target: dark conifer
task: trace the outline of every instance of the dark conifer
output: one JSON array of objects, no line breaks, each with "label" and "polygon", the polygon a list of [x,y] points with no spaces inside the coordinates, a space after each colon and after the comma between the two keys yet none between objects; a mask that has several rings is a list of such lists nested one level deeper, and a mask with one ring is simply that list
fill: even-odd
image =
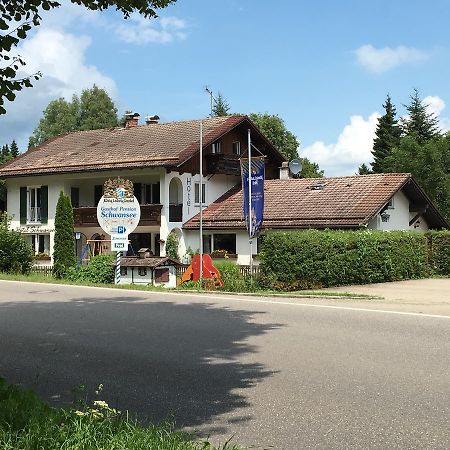
[{"label": "dark conifer", "polygon": [[379,118],[376,131],[376,137],[374,140],[372,153],[374,160],[371,164],[373,173],[383,173],[385,170],[383,163],[385,159],[391,152],[392,148],[397,147],[399,143],[401,134],[401,129],[396,118],[396,109],[391,100],[390,96],[388,94],[386,100],[383,106],[386,112],[383,116]]}]

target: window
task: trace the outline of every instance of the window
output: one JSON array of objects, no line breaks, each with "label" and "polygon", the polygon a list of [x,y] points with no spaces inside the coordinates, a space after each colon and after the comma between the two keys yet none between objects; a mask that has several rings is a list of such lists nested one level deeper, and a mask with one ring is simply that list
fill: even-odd
[{"label": "window", "polygon": [[212,144],[212,152],[213,154],[217,154],[221,153],[221,145],[220,141],[218,141]]},{"label": "window", "polygon": [[120,271],[121,276],[126,276],[127,274],[127,267],[125,267],[121,266]]},{"label": "window", "polygon": [[147,274],[147,268],[145,267],[140,267],[139,266],[138,271],[139,276],[146,276]]},{"label": "window", "polygon": [[95,205],[97,205],[103,195],[103,186],[101,185],[95,185],[94,188],[94,201]]},{"label": "window", "polygon": [[[194,200],[195,204],[199,204],[200,202],[200,182],[199,184],[198,182],[194,184]],[[205,185],[206,184],[202,183],[202,203],[204,204],[206,200],[206,190]]]},{"label": "window", "polygon": [[221,250],[225,250],[228,254],[236,254],[236,234],[213,234],[213,251]]},{"label": "window", "polygon": [[202,239],[203,241],[203,253],[208,254],[210,254],[212,251],[212,235],[209,235],[205,234]]},{"label": "window", "polygon": [[79,207],[79,188],[77,187],[71,187],[71,201],[72,207],[77,208]]},{"label": "window", "polygon": [[27,201],[27,221],[33,223],[41,223],[41,187],[29,187],[27,191],[28,200]]},{"label": "window", "polygon": [[146,204],[159,204],[160,202],[160,184],[159,182],[157,183],[149,184],[145,184],[144,187],[144,199],[143,203]]},{"label": "window", "polygon": [[168,282],[169,280],[169,268],[158,268],[156,269],[155,270],[155,282],[157,283]]},{"label": "window", "polygon": [[241,153],[241,151],[240,142],[238,141],[232,143],[232,148],[233,154],[240,155]]},{"label": "window", "polygon": [[31,246],[34,254],[35,255],[41,254],[50,255],[50,236],[47,234],[37,234],[33,235],[27,235],[27,239]]},{"label": "window", "polygon": [[387,208],[390,209],[394,209],[394,198],[392,197],[386,205]]}]

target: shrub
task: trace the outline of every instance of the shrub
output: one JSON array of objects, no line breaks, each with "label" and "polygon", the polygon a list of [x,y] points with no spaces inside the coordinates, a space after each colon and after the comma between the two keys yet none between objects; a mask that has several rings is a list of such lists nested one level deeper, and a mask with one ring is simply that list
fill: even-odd
[{"label": "shrub", "polygon": [[73,281],[85,281],[102,284],[110,284],[114,283],[114,269],[113,265],[114,259],[114,255],[95,255],[86,266],[81,266],[77,269],[73,269],[68,273],[67,278]]},{"label": "shrub", "polygon": [[70,198],[61,191],[56,207],[55,222],[55,231],[53,256],[54,260],[53,265],[53,273],[56,278],[64,278],[70,269],[75,266],[76,261],[75,250],[74,228],[73,211]]},{"label": "shrub", "polygon": [[250,281],[243,276],[240,271],[240,267],[236,264],[230,261],[221,261],[219,262],[215,262],[215,266],[218,270],[224,283],[223,290],[233,292],[244,292],[250,290]]},{"label": "shrub", "polygon": [[307,230],[298,232],[276,232],[265,235],[260,256],[262,273],[261,282],[264,286],[279,289],[292,290],[324,287],[351,284],[361,284],[423,277],[428,274],[427,263],[427,248],[425,236],[420,233],[399,231],[387,232],[366,230],[362,231]]},{"label": "shrub", "polygon": [[429,252],[429,262],[430,268],[434,273],[442,275],[450,275],[450,231],[436,231],[427,233]]},{"label": "shrub", "polygon": [[169,234],[167,238],[166,245],[166,256],[167,256],[177,261],[179,261],[179,253],[178,255],[179,242],[178,237],[175,231],[172,230]]},{"label": "shrub", "polygon": [[33,252],[31,246],[24,238],[20,232],[9,230],[9,220],[5,213],[4,215],[0,215],[0,272],[17,273],[29,273],[33,262]]}]

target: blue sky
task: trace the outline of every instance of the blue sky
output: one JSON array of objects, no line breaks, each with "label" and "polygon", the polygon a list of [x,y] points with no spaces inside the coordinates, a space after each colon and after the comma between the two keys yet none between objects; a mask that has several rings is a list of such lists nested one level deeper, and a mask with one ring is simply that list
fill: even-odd
[{"label": "blue sky", "polygon": [[240,113],[261,112],[277,114],[285,120],[287,126],[301,141],[300,154],[318,162],[328,175],[354,174],[359,163],[370,162],[370,150],[377,119],[388,92],[402,115],[414,86],[418,88],[433,112],[440,114],[442,129],[449,130],[450,122],[448,81],[450,77],[450,35],[448,31],[450,0],[419,1],[329,1],[203,0],[179,0],[160,13],[160,19],[148,21],[136,16],[125,22],[115,11],[92,13],[66,2],[58,11],[43,15],[42,24],[18,51],[28,62],[25,71],[41,70],[44,76],[33,89],[24,92],[14,104],[8,104],[8,116],[0,116],[0,144],[16,138],[23,147],[49,101],[60,96],[68,97],[95,83],[107,89],[115,100],[120,112],[130,109],[145,115],[157,114],[165,121],[203,117],[209,113],[209,100],[204,90],[204,85],[222,93],[231,106],[231,111]]}]

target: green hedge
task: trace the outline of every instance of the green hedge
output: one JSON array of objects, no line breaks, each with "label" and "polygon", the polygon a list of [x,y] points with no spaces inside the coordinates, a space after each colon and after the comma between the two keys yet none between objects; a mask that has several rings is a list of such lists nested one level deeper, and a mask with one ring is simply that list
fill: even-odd
[{"label": "green hedge", "polygon": [[450,275],[450,231],[435,231],[433,232],[428,232],[426,235],[428,239],[429,251],[429,262],[430,268],[434,273],[442,275]]},{"label": "green hedge", "polygon": [[326,287],[339,285],[372,283],[424,277],[428,274],[427,238],[423,233],[398,231],[388,232],[363,230],[365,231],[306,230],[297,232],[276,232],[266,235],[263,240],[261,255],[262,284],[267,287],[278,289],[293,290]]},{"label": "green hedge", "polygon": [[86,281],[94,283],[106,284],[110,284],[114,283],[114,268],[113,264],[114,260],[114,255],[96,255],[89,261],[88,265],[73,269],[65,276],[71,281]]}]

